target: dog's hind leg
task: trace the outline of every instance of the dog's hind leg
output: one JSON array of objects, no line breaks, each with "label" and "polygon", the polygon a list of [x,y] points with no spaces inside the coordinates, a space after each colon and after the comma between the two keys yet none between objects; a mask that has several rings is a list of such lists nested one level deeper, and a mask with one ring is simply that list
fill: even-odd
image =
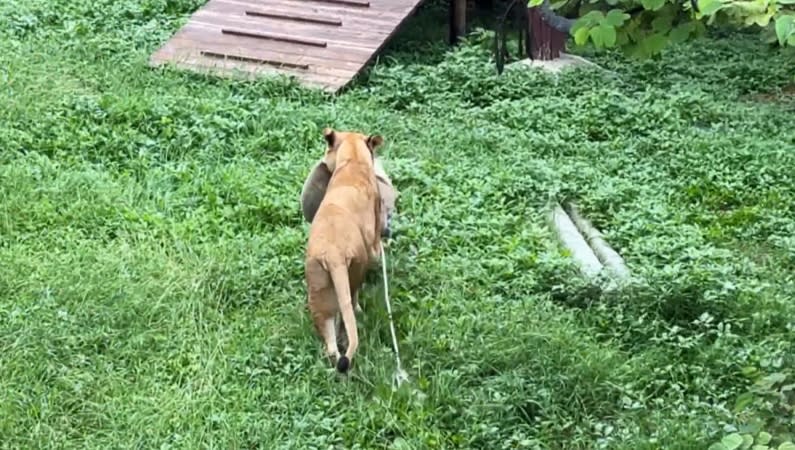
[{"label": "dog's hind leg", "polygon": [[351,295],[351,299],[354,310],[357,315],[362,315],[363,310],[359,301],[359,294],[364,287],[364,281],[366,277],[367,271],[364,266],[352,265],[350,269],[350,274],[351,276],[349,282]]},{"label": "dog's hind leg", "polygon": [[339,357],[340,353],[337,341],[336,320],[337,312],[337,308],[329,304],[328,300],[321,294],[317,293],[313,295],[310,294],[309,306],[313,323],[318,334],[322,339],[325,346],[327,356],[332,359],[331,363],[335,365]]},{"label": "dog's hind leg", "polygon": [[332,316],[324,320],[324,333],[323,337],[326,343],[326,347],[327,355],[332,358],[335,364],[338,359],[340,354],[337,342],[335,318]]},{"label": "dog's hind leg", "polygon": [[313,317],[315,324],[315,326],[323,340],[326,348],[326,353],[328,357],[332,359],[332,362],[335,366],[340,354],[337,339],[337,335],[335,315],[318,314]]}]

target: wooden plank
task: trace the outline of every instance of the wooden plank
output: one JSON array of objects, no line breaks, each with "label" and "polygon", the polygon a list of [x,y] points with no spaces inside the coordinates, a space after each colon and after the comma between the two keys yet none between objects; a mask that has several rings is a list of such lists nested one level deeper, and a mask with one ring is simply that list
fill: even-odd
[{"label": "wooden plank", "polygon": [[309,71],[317,73],[332,75],[339,77],[349,76],[350,72],[357,70],[361,67],[361,63],[351,63],[321,58],[315,56],[275,52],[270,47],[265,47],[255,50],[244,48],[210,39],[201,42],[188,36],[173,39],[172,41],[175,45],[165,47],[158,54],[160,59],[171,59],[185,55],[196,56],[202,51],[242,55],[273,61],[279,61],[290,64],[299,65],[309,65]]},{"label": "wooden plank", "polygon": [[419,3],[418,1],[408,0],[381,0],[377,1],[373,0],[368,1],[370,7],[348,5],[343,2],[348,0],[289,0],[280,2],[281,4],[290,3],[295,4],[300,7],[333,7],[350,11],[362,11],[369,10],[381,12],[405,12],[411,8],[413,3]]},{"label": "wooden plank", "polygon": [[[247,6],[235,1],[222,0],[209,3],[206,7],[194,14],[193,18],[202,17],[217,17],[221,15],[230,19],[245,20],[263,27],[293,28],[297,32],[310,32],[318,36],[345,36],[345,32],[354,32],[384,39],[392,32],[391,27],[395,23],[395,19],[376,15],[365,16],[351,12],[337,13],[321,11],[317,12],[303,11],[281,7],[277,9]],[[276,15],[289,16],[301,15],[313,20],[320,20],[339,21],[340,26],[295,21],[246,14],[250,11],[256,13],[262,11]]]},{"label": "wooden plank", "polygon": [[301,1],[310,2],[325,3],[338,5],[358,7],[364,7],[366,8],[370,6],[370,2],[366,0],[303,0]]},{"label": "wooden plank", "polygon": [[[174,64],[178,66],[198,66],[203,65],[210,68],[236,68],[248,71],[255,75],[278,73],[283,73],[304,80],[316,81],[328,85],[336,85],[341,86],[349,81],[351,71],[331,68],[324,66],[310,66],[310,70],[305,70],[298,67],[276,67],[271,65],[218,57],[212,54],[219,55],[243,56],[245,58],[255,58],[259,57],[264,60],[268,60],[268,53],[254,54],[239,52],[234,49],[216,44],[209,44],[201,49],[187,48],[176,49],[164,48],[152,57],[152,65]],[[282,61],[277,59],[270,59],[275,63],[287,63],[291,65],[301,65],[301,62]]]},{"label": "wooden plank", "polygon": [[231,52],[226,48],[218,52],[214,51],[202,50],[199,52],[201,56],[220,59],[226,59],[235,60],[270,66],[275,68],[294,69],[303,71],[299,73],[309,73],[310,65],[303,63],[291,63],[280,60],[278,60],[259,58],[253,55],[241,56],[238,53],[232,52]]},{"label": "wooden plank", "polygon": [[223,42],[242,48],[257,49],[266,47],[270,50],[286,54],[312,55],[317,56],[324,55],[324,59],[358,63],[362,62],[372,53],[371,49],[344,47],[332,44],[323,49],[280,42],[264,42],[254,39],[243,39],[236,37],[222,34],[216,26],[202,22],[195,21],[188,24],[183,28],[185,32],[198,42],[210,42],[214,41]]},{"label": "wooden plank", "polygon": [[[316,16],[327,16],[340,17],[344,25],[354,25],[358,27],[368,26],[372,23],[379,23],[385,25],[392,25],[408,14],[412,10],[403,8],[395,10],[383,9],[363,8],[347,9],[336,6],[322,5],[305,5],[297,2],[281,3],[265,6],[260,2],[253,0],[213,0],[200,9],[234,8],[238,11],[248,9],[256,9],[294,14],[304,14]],[[385,31],[390,32],[391,26]]]},{"label": "wooden plank", "polygon": [[203,58],[190,58],[176,62],[171,62],[177,67],[187,69],[198,73],[214,75],[221,75],[233,77],[242,77],[251,79],[262,77],[274,77],[281,76],[294,77],[299,80],[302,84],[322,89],[330,92],[334,92],[349,81],[346,79],[337,79],[296,74],[285,70],[269,70],[242,62],[231,61],[224,63],[210,64]]},{"label": "wooden plank", "polygon": [[247,8],[244,12],[245,15],[251,17],[259,17],[269,19],[274,19],[302,23],[308,23],[333,26],[342,26],[342,21],[339,17],[327,18],[299,13],[294,14],[281,12],[267,12],[263,10],[252,8]]},{"label": "wooden plank", "polygon": [[340,77],[329,74],[325,74],[313,73],[297,69],[286,67],[279,68],[254,62],[237,60],[233,58],[217,58],[195,53],[189,54],[186,53],[163,61],[161,65],[173,64],[177,66],[202,66],[212,69],[237,69],[244,70],[256,76],[282,74],[295,77],[299,79],[327,85],[342,85],[348,81],[347,73]]},{"label": "wooden plank", "polygon": [[327,41],[314,39],[305,37],[296,36],[285,33],[260,32],[244,30],[238,28],[226,27],[222,27],[220,31],[223,34],[257,39],[261,39],[287,43],[320,47],[324,48],[328,46]]},{"label": "wooden plank", "polygon": [[375,49],[380,41],[385,39],[387,35],[375,33],[369,30],[353,29],[346,27],[334,29],[324,27],[321,32],[317,26],[302,24],[294,25],[275,20],[252,21],[243,16],[234,16],[212,11],[207,11],[196,15],[192,22],[201,23],[209,27],[216,26],[220,29],[225,28],[243,30],[254,33],[263,33],[265,29],[269,33],[292,37],[300,40],[326,42],[325,47],[332,46],[361,48],[367,51],[367,55]]}]

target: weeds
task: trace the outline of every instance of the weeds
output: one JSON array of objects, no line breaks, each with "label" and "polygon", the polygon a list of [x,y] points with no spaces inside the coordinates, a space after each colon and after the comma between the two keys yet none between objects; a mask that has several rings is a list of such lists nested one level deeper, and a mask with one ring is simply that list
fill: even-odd
[{"label": "weeds", "polygon": [[[793,296],[795,134],[791,99],[784,92],[765,102],[748,100],[748,94],[773,92],[791,82],[795,67],[784,51],[769,49],[742,35],[681,45],[650,61],[632,62],[611,54],[591,57],[620,75],[611,79],[594,70],[578,70],[557,78],[513,68],[498,78],[489,59],[488,34],[474,33],[466,44],[450,53],[425,24],[443,20],[444,10],[432,3],[392,44],[380,63],[338,99],[280,81],[241,82],[146,68],[146,57],[178,28],[201,1],[12,1],[0,7],[0,146],[0,434],[3,448],[60,447],[386,448],[703,449],[735,432],[780,441],[792,432]],[[377,283],[361,295],[365,314],[355,382],[338,383],[324,364],[303,307],[302,255],[305,235],[297,200],[305,176],[322,151],[321,129],[327,125],[378,132],[385,136],[387,167],[402,194],[389,267],[399,338],[413,386],[393,393],[388,384],[393,363]],[[573,197],[644,281],[623,293],[603,294],[582,281],[545,226],[542,208],[554,198]]]}]

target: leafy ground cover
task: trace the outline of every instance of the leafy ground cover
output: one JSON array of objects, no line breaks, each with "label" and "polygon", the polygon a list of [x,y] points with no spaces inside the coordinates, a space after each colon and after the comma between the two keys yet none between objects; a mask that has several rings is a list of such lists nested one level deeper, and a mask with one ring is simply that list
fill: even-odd
[{"label": "leafy ground cover", "polygon": [[[432,3],[386,51],[376,68],[337,99],[276,81],[246,83],[146,68],[146,58],[200,6],[201,0],[13,0],[0,6],[0,415],[0,448],[407,448],[701,449],[731,433],[765,430],[781,441],[793,432],[792,406],[795,274],[795,101],[786,91],[795,72],[793,56],[743,35],[721,35],[674,47],[655,60],[629,62],[618,55],[592,56],[617,77],[589,69],[553,77],[519,69],[495,76],[486,36],[475,33],[468,44],[448,53],[441,36],[422,32],[445,15]],[[327,125],[381,132],[386,138],[387,167],[402,193],[389,269],[401,349],[413,385],[393,393],[388,382],[394,365],[377,283],[361,296],[365,312],[354,382],[341,384],[325,366],[304,309],[302,252],[306,236],[297,201],[305,173],[322,152],[321,128]],[[643,281],[627,291],[606,296],[582,282],[546,227],[542,210],[550,198],[575,198]]]}]

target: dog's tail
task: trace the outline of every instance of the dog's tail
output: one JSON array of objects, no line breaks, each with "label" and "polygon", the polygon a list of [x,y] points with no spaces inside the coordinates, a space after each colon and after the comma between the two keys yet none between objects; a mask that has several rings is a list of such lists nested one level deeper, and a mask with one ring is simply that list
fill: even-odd
[{"label": "dog's tail", "polygon": [[330,269],[330,275],[334,285],[340,310],[348,339],[348,344],[345,355],[341,356],[337,362],[337,370],[342,373],[348,372],[352,359],[358,347],[358,337],[356,320],[352,304],[352,298],[350,290],[350,284],[347,264],[334,264]]}]

